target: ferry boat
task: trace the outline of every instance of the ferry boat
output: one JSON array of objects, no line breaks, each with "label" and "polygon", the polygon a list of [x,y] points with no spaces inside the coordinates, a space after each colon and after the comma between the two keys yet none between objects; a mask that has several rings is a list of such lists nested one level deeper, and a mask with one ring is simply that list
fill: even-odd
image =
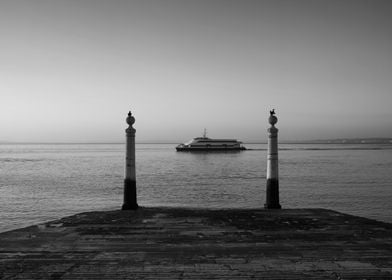
[{"label": "ferry boat", "polygon": [[178,145],[176,148],[177,151],[236,151],[247,150],[240,141],[233,139],[211,139],[206,136],[206,129],[202,137],[197,137],[185,143]]}]

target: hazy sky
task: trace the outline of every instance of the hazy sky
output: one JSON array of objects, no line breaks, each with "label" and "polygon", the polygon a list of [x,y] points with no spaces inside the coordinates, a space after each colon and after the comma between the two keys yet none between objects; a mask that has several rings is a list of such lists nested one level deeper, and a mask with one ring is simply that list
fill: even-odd
[{"label": "hazy sky", "polygon": [[210,137],[237,138],[244,141],[265,141],[269,109],[276,108],[280,140],[356,137],[392,137],[392,1],[332,0],[288,1],[238,0],[156,0],[124,1],[110,0],[0,0],[0,141],[119,142],[124,140],[125,119],[129,108],[136,117],[137,141],[166,141],[183,142],[202,133],[206,127]]}]

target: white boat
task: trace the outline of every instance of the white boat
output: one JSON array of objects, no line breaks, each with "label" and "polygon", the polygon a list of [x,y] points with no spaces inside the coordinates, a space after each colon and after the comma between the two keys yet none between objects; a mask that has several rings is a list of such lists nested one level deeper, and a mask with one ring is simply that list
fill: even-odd
[{"label": "white boat", "polygon": [[236,151],[247,150],[240,141],[233,139],[211,139],[206,136],[206,129],[202,137],[197,137],[185,143],[178,145],[176,148],[177,151]]}]

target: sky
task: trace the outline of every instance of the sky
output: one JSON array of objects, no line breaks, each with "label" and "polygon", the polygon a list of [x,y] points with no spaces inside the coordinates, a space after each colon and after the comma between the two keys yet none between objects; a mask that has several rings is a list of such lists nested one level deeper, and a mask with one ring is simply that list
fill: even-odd
[{"label": "sky", "polygon": [[392,137],[392,0],[235,0],[104,0],[0,0],[0,141],[37,142],[124,142],[127,112],[131,110],[135,118],[136,138],[137,142],[168,142],[179,143],[201,135],[205,127],[210,138],[234,138],[247,142],[266,142],[269,110],[275,109],[278,119],[279,139],[284,141],[365,137]]}]

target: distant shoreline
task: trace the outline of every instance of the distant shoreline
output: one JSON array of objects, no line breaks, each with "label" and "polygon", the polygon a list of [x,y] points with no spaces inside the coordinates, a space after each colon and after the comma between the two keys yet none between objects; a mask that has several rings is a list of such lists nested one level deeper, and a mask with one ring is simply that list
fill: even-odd
[{"label": "distant shoreline", "polygon": [[[305,140],[294,140],[280,141],[279,144],[392,144],[392,138],[350,138],[346,139],[339,139]],[[0,145],[122,145],[126,142],[20,142],[4,141],[0,141]],[[175,145],[179,143],[180,142],[136,142],[136,144],[171,144]],[[267,141],[259,142],[248,141],[243,141],[244,144],[267,144]]]}]

